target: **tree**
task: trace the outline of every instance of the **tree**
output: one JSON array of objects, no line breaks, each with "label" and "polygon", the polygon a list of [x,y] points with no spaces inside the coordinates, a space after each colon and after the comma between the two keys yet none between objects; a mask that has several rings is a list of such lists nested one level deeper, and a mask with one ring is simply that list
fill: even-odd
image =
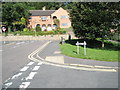
[{"label": "tree", "polygon": [[10,2],[12,3],[8,2],[10,3],[3,3],[2,8],[3,17],[2,15],[3,20],[2,20],[4,25],[5,24],[8,26],[10,26],[14,23],[21,23],[19,22],[23,23],[23,21],[25,25],[25,21],[27,24],[27,21],[25,20],[27,20],[29,16],[29,12],[27,8],[29,8],[24,4],[26,3],[16,3]]},{"label": "tree", "polygon": [[107,36],[108,39],[111,33],[110,30],[111,29],[113,28],[114,29],[118,27],[114,24],[113,25],[114,21],[114,20],[118,19],[118,6],[120,6],[116,3],[107,3],[109,2],[105,3],[101,2],[97,3],[92,2],[90,3],[72,3],[71,6],[71,10],[70,14],[73,28],[74,28],[74,32],[76,36],[76,37],[80,37],[93,39],[100,38],[102,39],[102,47],[104,47],[104,40]]}]

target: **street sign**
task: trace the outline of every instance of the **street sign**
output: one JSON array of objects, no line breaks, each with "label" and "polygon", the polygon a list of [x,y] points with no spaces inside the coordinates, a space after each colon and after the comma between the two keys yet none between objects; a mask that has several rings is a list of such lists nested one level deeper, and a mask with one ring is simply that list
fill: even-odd
[{"label": "street sign", "polygon": [[76,44],[77,46],[77,54],[79,54],[79,45],[84,45],[84,55],[86,55],[86,45],[87,45],[85,41],[83,42],[85,43],[79,43],[78,40]]},{"label": "street sign", "polygon": [[76,45],[86,45],[86,44],[85,40],[84,43],[80,43],[77,41]]}]

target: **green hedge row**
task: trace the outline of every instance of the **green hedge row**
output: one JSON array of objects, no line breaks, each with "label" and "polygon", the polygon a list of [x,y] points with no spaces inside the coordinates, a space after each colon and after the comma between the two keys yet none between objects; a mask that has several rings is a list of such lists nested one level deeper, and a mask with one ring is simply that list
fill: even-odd
[{"label": "green hedge row", "polygon": [[[64,30],[57,30],[55,31],[42,31],[36,32],[36,34],[37,36],[42,35],[52,35],[61,34],[65,34],[67,32]],[[18,31],[11,33],[14,35],[33,35],[34,36],[35,35],[35,31]]]}]

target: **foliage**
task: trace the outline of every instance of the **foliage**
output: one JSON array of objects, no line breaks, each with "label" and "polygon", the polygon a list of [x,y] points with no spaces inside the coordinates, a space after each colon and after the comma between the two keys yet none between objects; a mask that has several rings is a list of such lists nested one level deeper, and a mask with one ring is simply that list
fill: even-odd
[{"label": "foliage", "polygon": [[20,3],[10,2],[6,2],[2,4],[2,8],[3,20],[3,24],[4,22],[7,26],[11,26],[13,22],[14,24],[15,22],[18,23],[20,21],[22,21],[22,23],[26,23],[24,21],[24,17],[26,21],[27,17],[28,19],[29,14],[28,7],[24,4],[26,3]]},{"label": "foliage", "polygon": [[41,30],[40,26],[36,26],[36,30],[37,32],[40,31],[41,31]]},{"label": "foliage", "polygon": [[24,28],[23,31],[25,32],[30,31],[26,28]]},{"label": "foliage", "polygon": [[82,37],[84,38],[88,37],[92,39],[99,38],[101,38],[104,42],[104,40],[107,36],[108,39],[110,35],[115,33],[111,33],[110,30],[111,29],[118,30],[118,24],[114,24],[114,20],[118,20],[119,18],[118,19],[119,7],[118,9],[119,5],[118,3],[99,2],[99,3],[90,2],[92,3],[77,3],[75,2],[71,4],[72,7],[71,8],[70,17],[71,15],[72,24],[76,37]]},{"label": "foliage", "polygon": [[55,17],[54,22],[56,25],[56,30],[59,30],[60,28],[60,23],[59,19],[56,19]]},{"label": "foliage", "polygon": [[[58,30],[54,31],[40,31],[36,32],[37,36],[40,35],[52,35],[61,34],[65,34],[67,32],[64,30]],[[17,31],[13,32],[14,35],[18,35],[16,34],[23,35],[33,35],[34,37],[35,31],[31,30],[29,30],[26,28],[24,28],[23,31]]]}]

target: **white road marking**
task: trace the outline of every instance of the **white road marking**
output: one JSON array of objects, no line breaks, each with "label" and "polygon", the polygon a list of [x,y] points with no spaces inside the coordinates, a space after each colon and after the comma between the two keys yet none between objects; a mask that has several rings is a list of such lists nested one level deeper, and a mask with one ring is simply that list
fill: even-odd
[{"label": "white road marking", "polygon": [[30,66],[26,66],[24,67],[19,71],[26,71],[29,67]]},{"label": "white road marking", "polygon": [[29,59],[35,61],[39,61],[39,60],[34,58],[33,56],[37,53],[43,50],[51,41],[49,41],[47,42],[40,47],[29,55],[28,56]]},{"label": "white road marking", "polygon": [[7,82],[11,79],[9,77],[7,80],[4,81]]},{"label": "white road marking", "polygon": [[44,63],[40,62],[36,65],[42,65]]},{"label": "white road marking", "polygon": [[23,74],[21,73],[19,73],[15,75],[10,79],[14,79],[20,76],[21,75]]},{"label": "white road marking", "polygon": [[26,80],[31,79],[33,79],[34,75],[38,72],[31,72],[27,78],[26,76]]},{"label": "white road marking", "polygon": [[26,65],[30,65],[34,64],[34,62],[30,62]]},{"label": "white road marking", "polygon": [[18,87],[21,88],[27,88],[30,84],[30,82],[22,82],[22,84]]},{"label": "white road marking", "polygon": [[33,69],[34,71],[39,69],[41,67],[39,66],[35,66]]},{"label": "white road marking", "polygon": [[12,82],[7,83],[5,85],[7,86],[4,88],[7,88],[12,85]]}]

